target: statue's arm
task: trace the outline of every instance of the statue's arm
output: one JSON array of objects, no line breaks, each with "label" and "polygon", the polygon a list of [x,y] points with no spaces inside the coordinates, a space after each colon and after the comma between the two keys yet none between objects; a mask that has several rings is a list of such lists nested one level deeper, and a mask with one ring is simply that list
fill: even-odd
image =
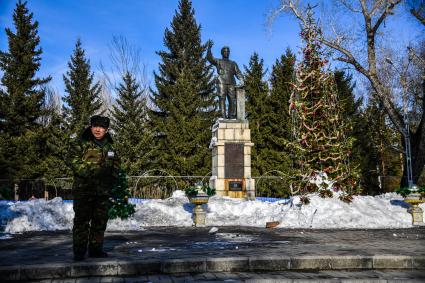
[{"label": "statue's arm", "polygon": [[213,43],[210,39],[207,44],[208,44],[207,56],[206,57],[209,62],[214,65],[217,65],[217,59],[213,57],[212,53],[211,48],[213,44]]}]

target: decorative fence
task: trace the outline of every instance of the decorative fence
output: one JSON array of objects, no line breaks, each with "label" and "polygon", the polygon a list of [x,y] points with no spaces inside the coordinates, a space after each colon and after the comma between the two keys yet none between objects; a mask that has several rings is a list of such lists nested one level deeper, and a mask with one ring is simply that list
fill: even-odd
[{"label": "decorative fence", "polygon": [[[128,176],[127,178],[129,191],[134,199],[164,199],[169,197],[177,190],[183,190],[187,187],[199,182],[204,184],[208,184],[210,176],[177,176],[167,175],[166,171],[161,171],[161,175],[149,175],[149,172],[139,176]],[[34,198],[38,198],[51,199],[55,197],[60,197],[66,200],[72,200],[72,190],[73,178],[57,178],[49,180],[43,179],[23,179],[11,184],[8,180],[0,180],[0,199],[15,200],[28,200]],[[266,174],[259,177],[253,177],[255,181],[256,196],[270,199],[275,198],[287,198],[295,193],[290,191],[289,186],[292,177],[275,172],[270,172],[275,175]],[[375,180],[376,192],[380,193],[391,192],[398,188],[400,183],[400,177],[396,176],[380,176]],[[425,181],[423,177],[419,181],[418,185],[425,186]]]},{"label": "decorative fence", "polygon": [[[18,180],[13,183],[7,180],[0,180],[0,199],[15,200],[27,200],[37,198],[51,199],[55,197],[60,197],[64,199],[72,199],[72,194],[73,178],[57,178],[49,180],[43,179],[26,179]],[[127,176],[128,188],[133,198],[142,199],[164,199],[170,197],[175,190],[183,190],[188,186],[193,185],[198,182],[202,182],[208,185],[209,176],[183,176],[161,175],[156,176],[150,175],[142,175],[138,176]]]}]

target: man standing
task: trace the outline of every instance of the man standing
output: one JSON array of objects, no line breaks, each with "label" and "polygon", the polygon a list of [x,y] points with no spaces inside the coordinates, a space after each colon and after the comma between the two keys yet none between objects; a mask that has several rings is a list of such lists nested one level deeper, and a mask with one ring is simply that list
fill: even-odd
[{"label": "man standing", "polygon": [[[218,79],[217,84],[218,92],[220,96],[220,109],[222,117],[230,119],[236,119],[236,107],[237,103],[236,96],[236,85],[235,76],[239,80],[241,85],[243,85],[243,77],[238,67],[237,63],[229,59],[230,53],[230,47],[225,46],[221,49],[222,59],[218,59],[213,57],[211,50],[213,43],[210,39],[208,42],[207,60],[216,67],[218,75]],[[226,114],[226,97],[228,101],[228,110]]]},{"label": "man standing", "polygon": [[98,258],[108,257],[107,253],[103,251],[103,246],[104,234],[107,224],[110,204],[109,200],[113,185],[118,176],[119,166],[119,160],[113,145],[112,138],[108,132],[109,122],[109,118],[98,115],[90,117],[90,125],[77,140],[73,141],[70,152],[72,155],[70,165],[74,173],[73,194],[74,198],[73,203],[73,208],[75,213],[73,229],[73,244],[74,260],[79,261],[84,259],[88,246],[88,256]]}]

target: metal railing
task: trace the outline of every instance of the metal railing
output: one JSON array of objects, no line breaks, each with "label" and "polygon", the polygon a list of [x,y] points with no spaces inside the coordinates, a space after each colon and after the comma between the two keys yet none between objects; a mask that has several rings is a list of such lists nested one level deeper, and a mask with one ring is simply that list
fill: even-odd
[{"label": "metal railing", "polygon": [[[182,190],[198,182],[208,185],[210,175],[202,176],[176,176],[168,174],[166,171],[162,171],[161,175],[149,175],[153,171],[149,171],[141,175],[135,176],[127,176],[127,182],[130,193],[133,198],[142,199],[164,199],[172,196],[173,192],[177,190]],[[73,178],[40,179],[22,179],[12,183],[7,180],[0,180],[0,199],[15,200],[28,200],[34,198],[38,198],[51,199],[56,197],[60,197],[64,199],[73,199],[72,194]],[[281,172],[276,171],[259,177],[252,177],[255,181],[255,196],[269,198],[286,198],[298,193],[290,191],[290,182],[295,177],[287,176]],[[373,176],[373,181],[369,185],[374,186],[374,190],[373,194],[377,194],[394,191],[399,187],[401,176]],[[418,183],[419,186],[425,186],[425,178],[421,178]]]}]

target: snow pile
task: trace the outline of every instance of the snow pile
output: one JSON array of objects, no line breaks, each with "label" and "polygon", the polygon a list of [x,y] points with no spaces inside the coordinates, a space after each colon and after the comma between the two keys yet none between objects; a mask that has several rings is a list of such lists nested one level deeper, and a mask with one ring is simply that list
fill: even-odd
[{"label": "snow pile", "polygon": [[[310,195],[310,205],[301,205],[297,196],[286,202],[278,202],[248,201],[215,196],[210,198],[209,203],[205,207],[207,212],[206,221],[207,226],[248,226],[265,227],[266,222],[273,221],[280,221],[279,228],[331,228],[335,229],[356,228],[404,228],[411,227],[412,216],[407,212],[407,205],[403,203],[401,197],[392,193],[374,197],[368,196],[355,196],[352,202],[348,204],[336,198],[322,198],[316,195]],[[17,233],[29,231],[54,230],[67,230],[72,228],[73,212],[71,203],[63,202],[59,197],[49,201],[41,200],[22,202],[0,202],[0,223],[6,233]],[[142,230],[150,226],[193,226],[192,213],[193,206],[189,202],[183,191],[176,191],[171,198],[163,200],[147,200],[136,204],[136,214],[127,220],[113,220],[108,222],[108,230]],[[425,203],[420,206],[425,210]]]},{"label": "snow pile", "polygon": [[7,222],[5,229],[5,233],[14,233],[31,231],[58,230],[63,230],[70,229],[74,215],[72,205],[71,203],[64,203],[61,198],[54,198],[54,199],[47,201],[43,199],[38,199],[25,202],[18,202],[14,203],[10,202],[5,205],[0,206],[0,219],[4,218]]},{"label": "snow pile", "polygon": [[206,225],[211,226],[252,226],[265,227],[265,223],[271,221],[279,221],[283,216],[284,210],[290,207],[269,202],[255,201],[247,201],[240,199],[235,199],[219,197],[215,196],[210,198],[207,208]]},{"label": "snow pile", "polygon": [[322,198],[316,195],[310,195],[310,204],[301,206],[299,197],[294,197],[291,202],[286,205],[282,205],[278,203],[272,203],[256,201],[247,201],[212,197],[208,204],[207,225],[213,226],[236,225],[264,227],[266,222],[273,221],[280,221],[279,227],[292,228],[315,228],[319,229],[326,228],[340,229],[351,228],[403,228],[412,227],[411,223],[412,219],[402,201],[401,197],[395,194],[387,194],[375,197],[367,196],[355,196],[352,202],[348,204],[339,200],[338,198]]},{"label": "snow pile", "polygon": [[402,198],[395,194],[388,194],[375,197],[369,196],[354,196],[352,203],[346,203],[336,198],[322,198],[316,195],[310,198],[310,205],[302,206],[298,209],[290,209],[286,210],[281,220],[281,226],[293,228],[368,228],[372,229],[383,228],[405,228],[412,227],[412,217],[407,211],[407,206],[402,202]]},{"label": "snow pile", "polygon": [[188,200],[183,191],[175,192],[172,197],[164,200],[149,200],[136,204],[136,213],[130,218],[126,220],[122,220],[116,219],[108,222],[108,230],[139,230],[147,226],[192,226],[193,222],[192,220],[191,207],[188,203]]}]

